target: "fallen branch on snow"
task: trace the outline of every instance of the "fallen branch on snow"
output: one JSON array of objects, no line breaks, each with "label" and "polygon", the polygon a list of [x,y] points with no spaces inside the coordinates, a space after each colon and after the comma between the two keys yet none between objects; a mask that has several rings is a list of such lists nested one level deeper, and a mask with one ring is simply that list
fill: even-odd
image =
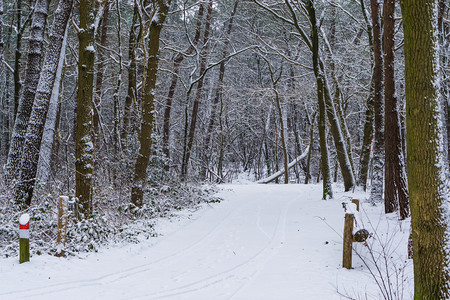
[{"label": "fallen branch on snow", "polygon": [[[270,176],[265,178],[258,181],[257,182],[257,183],[262,184],[266,184],[271,182],[275,180],[283,175],[285,171],[284,169],[281,170],[275,173]],[[304,158],[306,157],[309,151],[309,145],[303,152],[303,154],[302,154],[288,164],[288,169],[290,169]]]}]

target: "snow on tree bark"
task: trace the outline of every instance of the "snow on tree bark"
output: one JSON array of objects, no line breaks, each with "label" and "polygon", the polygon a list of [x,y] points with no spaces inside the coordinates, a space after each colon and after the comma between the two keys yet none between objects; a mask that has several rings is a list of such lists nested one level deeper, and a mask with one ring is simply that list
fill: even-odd
[{"label": "snow on tree bark", "polygon": [[60,0],[54,15],[54,19],[49,36],[49,42],[45,56],[41,74],[37,88],[32,111],[30,117],[25,138],[23,152],[21,158],[19,179],[14,194],[15,200],[26,205],[30,205],[34,187],[39,155],[40,147],[51,95],[54,84],[66,27],[72,10],[73,0]]},{"label": "snow on tree bark", "polygon": [[3,73],[3,52],[4,48],[3,33],[3,12],[4,14],[3,5],[3,0],[0,0],[0,75],[4,74]]},{"label": "snow on tree bark", "polygon": [[[191,115],[191,120],[189,128],[189,132],[187,144],[185,148],[183,158],[181,170],[181,179],[186,180],[189,166],[189,162],[193,146],[198,116],[199,108],[203,94],[204,76],[197,82],[197,88]],[[202,76],[206,71],[207,57],[209,46],[209,41],[211,21],[212,10],[213,4],[212,0],[209,1],[204,33],[202,49],[200,53],[200,63],[199,76]]]},{"label": "snow on tree bark", "polygon": [[172,108],[172,104],[174,96],[175,90],[178,80],[180,70],[180,66],[185,56],[189,56],[193,53],[198,42],[200,38],[202,20],[204,13],[204,7],[203,2],[200,2],[198,11],[197,15],[197,19],[195,33],[194,37],[191,43],[187,49],[184,53],[180,53],[174,58],[173,67],[173,73],[169,90],[166,100],[166,103],[164,112],[163,135],[163,152],[168,160],[165,168],[168,172],[169,169],[170,157],[169,143],[170,137],[170,121]]},{"label": "snow on tree bark", "polygon": [[[365,192],[367,189],[367,181],[368,177],[371,154],[372,143],[374,136],[374,86],[373,75],[372,77],[369,94],[366,103],[367,107],[366,108],[364,124],[363,135],[363,140],[361,148],[360,163],[358,185],[362,185]],[[373,46],[373,32],[372,28],[371,21],[369,21],[368,13],[365,7],[364,0],[360,0],[361,9],[365,23],[368,36],[369,46],[372,53],[374,49]],[[371,67],[373,70],[374,61],[373,56],[371,56]]]},{"label": "snow on tree bark", "polygon": [[155,96],[154,91],[156,85],[156,81],[158,66],[160,35],[163,25],[168,13],[169,7],[171,1],[155,0],[156,17],[152,20],[150,25],[147,66],[143,98],[142,101],[142,119],[139,137],[140,148],[138,157],[136,161],[131,194],[131,203],[138,207],[142,207],[143,201],[144,187],[146,183],[146,172],[150,157],[152,145],[152,134],[154,123],[154,100]]},{"label": "snow on tree bark", "polygon": [[75,195],[78,199],[77,208],[77,215],[79,219],[88,219],[92,213],[92,199],[94,160],[94,129],[93,125],[94,103],[94,73],[95,51],[94,47],[95,41],[95,5],[94,1],[86,0],[80,0],[79,9],[80,16],[78,38],[79,43],[78,76],[78,86],[76,113],[75,144],[75,148],[76,188]]},{"label": "snow on tree bark", "polygon": [[445,157],[442,115],[442,103],[440,99],[439,52],[437,21],[438,0],[414,0],[406,1],[402,0],[401,5],[404,25],[405,57],[407,152],[408,183],[410,200],[413,249],[414,277],[414,299],[450,299],[449,287],[450,281],[449,249],[448,242],[450,237],[448,220],[449,206],[448,166]]},{"label": "snow on tree bark", "polygon": [[378,0],[371,0],[372,23],[373,37],[373,48],[374,62],[373,81],[374,89],[373,87],[374,111],[375,114],[374,119],[375,131],[373,165],[372,185],[370,199],[373,202],[382,202],[383,194],[383,183],[384,161],[384,134],[383,103],[383,64],[381,34],[380,7]]},{"label": "snow on tree bark", "polygon": [[67,43],[68,30],[66,30],[57,69],[55,81],[50,100],[47,117],[45,124],[39,158],[37,173],[37,179],[45,184],[48,180],[51,172],[51,159],[55,135],[58,115],[58,110],[60,94],[60,88],[62,80],[62,76]]},{"label": "snow on tree bark", "polygon": [[[202,169],[201,179],[204,180],[206,177],[206,172],[208,167],[209,161],[208,152],[209,154],[209,147],[211,140],[211,136],[217,116],[218,104],[222,96],[223,90],[223,85],[225,70],[225,60],[219,65],[219,76],[214,98],[212,103],[211,114],[209,118],[208,126],[205,139],[204,138],[203,148],[204,166]],[[228,50],[227,48],[230,42],[230,38],[234,17],[236,13],[239,2],[239,0],[236,0],[232,11],[230,17],[230,19],[227,25],[225,38],[223,49],[222,59],[228,55]]]},{"label": "snow on tree bark", "polygon": [[47,15],[48,15],[49,0],[40,0],[36,2],[32,19],[30,36],[25,78],[22,94],[20,98],[12,135],[8,157],[6,167],[5,165],[7,184],[16,180],[19,174],[19,169],[22,151],[28,124],[31,113],[40,75],[41,69],[42,54]]},{"label": "snow on tree bark", "polygon": [[137,84],[136,79],[137,65],[136,54],[135,52],[138,45],[138,41],[140,37],[141,28],[137,34],[136,30],[138,19],[138,8],[135,2],[134,4],[133,15],[132,22],[130,28],[128,47],[128,59],[129,63],[128,72],[128,80],[127,95],[125,101],[123,112],[123,119],[121,131],[121,143],[122,149],[127,149],[127,139],[128,133],[130,126],[130,121],[132,106],[136,101],[137,97]]},{"label": "snow on tree bark", "polygon": [[312,29],[311,31],[312,51],[313,66],[316,79],[318,100],[319,104],[319,125],[318,123],[320,141],[321,159],[321,167],[323,182],[323,192],[322,199],[332,198],[333,196],[331,181],[328,150],[326,128],[326,115],[325,90],[324,74],[323,73],[319,63],[319,49],[318,30],[316,22],[315,8],[312,0],[308,0],[306,4]]},{"label": "snow on tree bark", "polygon": [[390,129],[385,132],[385,163],[384,194],[385,212],[388,213],[394,212],[398,207],[400,210],[400,219],[404,219],[409,216],[409,209],[405,170],[400,129],[400,123],[395,85],[394,60],[394,40],[395,0],[384,0],[383,11],[383,41],[384,63],[384,92],[385,114],[385,128]]},{"label": "snow on tree bark", "polygon": [[13,74],[14,80],[14,112],[13,119],[15,120],[17,114],[19,103],[20,93],[22,86],[20,75],[22,51],[22,41],[23,37],[24,29],[26,25],[25,22],[22,22],[22,12],[23,8],[22,4],[22,0],[17,0],[16,5],[17,22],[16,29],[17,34],[16,39],[16,44],[14,64],[14,70]]}]

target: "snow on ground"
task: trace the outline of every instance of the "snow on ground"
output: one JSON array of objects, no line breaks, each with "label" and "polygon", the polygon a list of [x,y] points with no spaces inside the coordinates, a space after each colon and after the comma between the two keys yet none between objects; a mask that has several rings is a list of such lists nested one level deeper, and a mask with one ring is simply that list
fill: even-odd
[{"label": "snow on ground", "polygon": [[[29,263],[19,264],[17,258],[0,258],[0,299],[189,299],[202,300],[231,299],[235,300],[332,299],[343,299],[347,296],[356,299],[380,299],[384,298],[374,278],[378,278],[379,284],[394,293],[399,293],[397,299],[412,299],[412,262],[406,259],[406,246],[409,229],[408,220],[400,224],[395,214],[384,216],[382,205],[375,207],[367,203],[362,203],[361,223],[358,228],[365,227],[375,235],[369,239],[368,247],[355,243],[352,270],[342,269],[342,235],[344,220],[342,202],[355,198],[363,199],[368,196],[363,193],[343,193],[335,186],[335,199],[321,201],[321,185],[224,185],[220,195],[225,201],[212,206],[208,205],[195,212],[184,211],[177,219],[158,221],[157,230],[161,235],[138,244],[129,244],[102,249],[101,252],[68,259],[49,256],[34,256]],[[392,275],[387,281],[385,266]],[[376,261],[380,271],[373,265],[371,261]]]}]

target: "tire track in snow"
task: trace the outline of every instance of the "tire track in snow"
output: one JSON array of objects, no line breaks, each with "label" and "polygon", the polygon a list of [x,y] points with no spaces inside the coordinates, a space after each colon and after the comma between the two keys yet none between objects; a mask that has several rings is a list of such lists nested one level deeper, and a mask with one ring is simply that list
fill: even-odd
[{"label": "tire track in snow", "polygon": [[[27,295],[41,296],[89,286],[104,285],[109,283],[113,283],[120,280],[151,270],[151,266],[184,254],[193,250],[205,240],[213,234],[217,228],[225,222],[231,215],[236,214],[247,206],[251,205],[250,203],[246,203],[236,208],[228,204],[229,211],[224,215],[224,217],[193,243],[172,254],[164,256],[160,258],[139,266],[130,268],[122,271],[107,274],[94,278],[66,282],[50,285],[43,287],[39,287],[16,291],[12,291],[4,293],[0,292],[0,296],[17,296],[19,300]],[[163,240],[153,246],[156,246],[160,243],[165,241]]]},{"label": "tire track in snow", "polygon": [[[244,261],[232,267],[214,275],[202,279],[176,288],[167,290],[163,292],[142,295],[137,297],[133,297],[133,299],[162,299],[196,292],[235,278],[241,281],[244,279],[244,283],[239,286],[227,299],[231,299],[255,276],[259,273],[265,264],[278,250],[281,246],[281,242],[284,241],[287,215],[290,206],[294,200],[291,200],[285,204],[278,216],[277,224],[273,234],[267,244],[256,253]],[[255,267],[249,272],[244,270],[239,274],[234,273],[251,263],[255,263]],[[269,236],[261,227],[259,223],[260,217],[260,211],[259,209],[256,226],[264,235]]]}]

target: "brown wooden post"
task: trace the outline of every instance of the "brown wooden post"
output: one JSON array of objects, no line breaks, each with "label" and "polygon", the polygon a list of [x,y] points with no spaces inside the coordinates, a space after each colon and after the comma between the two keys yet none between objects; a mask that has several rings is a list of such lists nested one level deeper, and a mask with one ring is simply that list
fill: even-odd
[{"label": "brown wooden post", "polygon": [[358,212],[360,209],[360,203],[358,199],[353,199],[350,201],[356,205],[356,208]]},{"label": "brown wooden post", "polygon": [[343,239],[343,267],[348,269],[352,269],[352,251],[353,233],[354,219],[354,215],[352,214],[346,213],[345,216],[344,232]]},{"label": "brown wooden post", "polygon": [[68,203],[69,197],[65,196],[61,196],[59,197],[58,208],[58,214],[57,237],[57,249],[56,256],[60,257],[64,256],[64,252],[63,248],[65,247],[66,239],[67,224],[68,212]]}]

